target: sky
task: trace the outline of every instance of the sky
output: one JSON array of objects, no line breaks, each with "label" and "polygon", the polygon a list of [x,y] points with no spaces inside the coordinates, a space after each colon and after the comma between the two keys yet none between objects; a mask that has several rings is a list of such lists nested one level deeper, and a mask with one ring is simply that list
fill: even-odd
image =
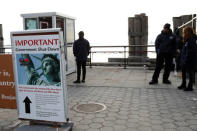
[{"label": "sky", "polygon": [[30,0],[2,0],[1,3],[0,14],[1,18],[0,20],[0,24],[3,24],[3,29],[4,45],[10,45],[10,31],[19,31],[23,29],[22,16],[21,18],[20,14],[30,13],[47,12],[59,12],[76,18],[76,39],[77,37],[77,33],[82,29],[85,33],[85,38],[89,40],[91,45],[128,45],[128,17],[132,17],[136,14],[144,13],[148,16],[149,36],[148,41],[149,43],[154,42],[156,37],[161,31],[165,23],[172,23],[172,17],[177,16],[197,13],[197,0],[188,0],[184,3],[183,1],[177,0]]}]

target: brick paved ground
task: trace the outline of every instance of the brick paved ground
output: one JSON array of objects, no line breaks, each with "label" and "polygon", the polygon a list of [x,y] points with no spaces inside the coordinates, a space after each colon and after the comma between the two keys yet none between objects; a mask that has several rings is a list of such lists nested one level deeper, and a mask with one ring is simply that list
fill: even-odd
[{"label": "brick paved ground", "polygon": [[[91,69],[88,68],[87,80],[85,84],[72,84],[76,77],[76,74],[69,75],[67,79],[68,81],[69,110],[69,117],[74,123],[73,131],[173,131],[197,131],[197,90],[190,92],[181,91],[176,89],[177,85],[180,84],[180,79],[171,75],[170,79],[173,81],[173,85],[165,85],[161,83],[161,77],[157,86],[149,86],[148,83],[150,80],[152,75],[152,71],[148,71],[141,68],[130,68],[125,70],[120,68],[115,68],[95,67]],[[13,126],[17,125],[19,121],[17,119],[17,111],[9,109],[0,109],[0,130],[11,130]],[[88,114],[76,112],[73,108],[75,105],[89,103],[91,102],[104,103],[108,109],[99,113],[90,113]]]}]

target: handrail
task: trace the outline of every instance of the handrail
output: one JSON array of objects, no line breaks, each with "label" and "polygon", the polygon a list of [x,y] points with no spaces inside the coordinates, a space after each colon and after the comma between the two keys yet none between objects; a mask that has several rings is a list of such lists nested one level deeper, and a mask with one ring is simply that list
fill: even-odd
[{"label": "handrail", "polygon": [[191,24],[189,23],[193,22],[194,19],[197,19],[197,16],[193,18],[189,21],[185,23],[180,26],[178,26],[178,30],[179,29],[187,25],[187,24]]},{"label": "handrail", "polygon": [[[91,48],[105,48],[118,47],[155,47],[155,45],[119,45],[117,46],[91,46]],[[2,47],[0,47],[0,49],[11,49],[13,48],[9,45],[5,45]]]},{"label": "handrail", "polygon": [[0,49],[12,49],[12,47],[0,47]]},{"label": "handrail", "polygon": [[[91,51],[91,53],[120,53],[125,52],[123,51]],[[154,51],[137,51],[140,52],[156,52]],[[125,51],[127,52],[132,52],[130,51]],[[136,50],[135,53],[137,52]]]},{"label": "handrail", "polygon": [[[154,52],[155,54],[155,51],[140,50],[136,51],[137,50],[133,51],[127,50],[125,50],[130,48],[128,47],[143,47],[141,48],[146,47],[146,48],[151,47],[155,47],[155,45],[127,45],[129,46],[125,45],[119,46],[119,45],[117,46],[91,46],[90,49],[90,63],[89,65],[91,69],[92,67],[92,58],[93,54],[98,53],[123,53],[124,57],[123,56],[124,62],[123,60],[124,64],[123,62],[124,66],[124,69],[126,69],[126,65],[128,64],[128,59],[126,57],[126,53],[132,53],[141,54],[149,52]],[[120,48],[124,49],[120,51],[121,50],[117,51],[118,50],[112,51],[94,51],[92,50],[97,48]]]},{"label": "handrail", "polygon": [[155,45],[133,45],[125,46],[127,45],[124,45],[120,46],[91,46],[91,48],[105,48],[118,47],[155,47]]},{"label": "handrail", "polygon": [[[121,53],[125,56],[123,57],[124,61],[124,67],[126,70],[126,66],[128,63],[128,61],[126,57],[127,56],[126,53],[132,53],[141,54],[149,52],[156,52],[154,51],[149,51],[145,49],[146,50],[140,50],[136,51],[138,50],[133,51],[127,50],[131,47],[140,47],[138,48],[142,47],[141,48],[147,47],[145,48],[151,47],[155,47],[155,45],[121,45],[123,46],[118,45],[116,46],[91,46],[90,49],[90,69],[92,66],[92,58],[93,54],[98,53]],[[97,48],[122,48],[123,50],[102,51],[95,51],[92,49],[96,49]],[[6,54],[10,53],[12,52],[7,52],[6,49],[10,50],[11,49],[13,48],[10,46],[3,46],[5,47],[0,47],[0,50],[4,50],[5,51],[0,54],[4,54],[2,53]]]}]

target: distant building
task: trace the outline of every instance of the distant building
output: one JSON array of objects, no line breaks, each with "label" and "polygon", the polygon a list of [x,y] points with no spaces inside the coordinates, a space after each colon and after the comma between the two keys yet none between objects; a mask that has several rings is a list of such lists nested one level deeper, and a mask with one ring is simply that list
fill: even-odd
[{"label": "distant building", "polygon": [[3,47],[3,31],[2,27],[3,29],[2,24],[0,24],[0,53],[4,53],[4,49],[2,49]]},{"label": "distant building", "polygon": [[[184,15],[177,17],[173,17],[173,31],[174,31],[179,27],[191,20],[195,17],[196,17],[196,14],[192,14],[190,15]],[[186,26],[193,27],[194,30],[196,30],[196,19],[194,19],[194,20],[186,25]],[[183,34],[182,33],[182,28],[180,28],[179,35]]]},{"label": "distant building", "polygon": [[147,17],[145,13],[141,13],[143,14],[138,14],[134,16],[136,17],[129,17],[128,20],[128,29],[129,45],[144,45],[147,47],[130,47],[129,50],[129,54],[130,58],[132,56],[147,57],[147,53],[148,37],[148,15]]}]

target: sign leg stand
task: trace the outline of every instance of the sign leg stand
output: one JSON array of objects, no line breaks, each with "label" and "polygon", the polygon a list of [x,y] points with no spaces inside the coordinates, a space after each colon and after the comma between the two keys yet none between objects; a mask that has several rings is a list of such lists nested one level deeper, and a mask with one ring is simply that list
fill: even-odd
[{"label": "sign leg stand", "polygon": [[45,130],[50,131],[72,131],[73,125],[74,125],[73,123],[68,121],[67,123],[51,123],[43,122],[35,121],[31,121],[30,120],[29,125],[23,125],[14,129],[14,131],[47,131]]}]

